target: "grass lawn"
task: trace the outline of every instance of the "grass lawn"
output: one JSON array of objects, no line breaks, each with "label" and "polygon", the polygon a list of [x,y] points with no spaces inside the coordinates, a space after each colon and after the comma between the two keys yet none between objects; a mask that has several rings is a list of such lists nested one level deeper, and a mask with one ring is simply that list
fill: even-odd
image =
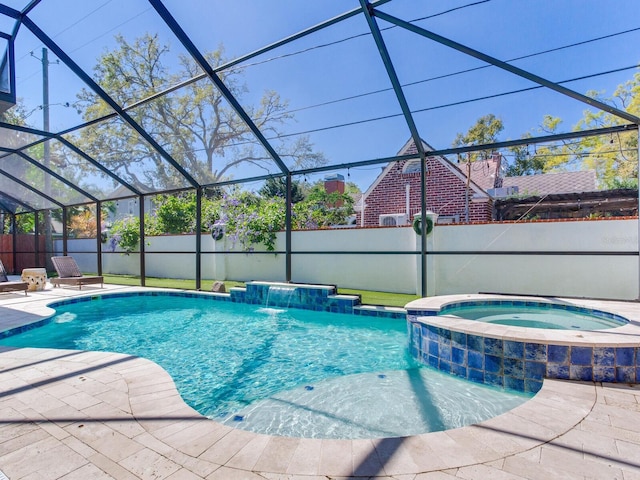
[{"label": "grass lawn", "polygon": [[[351,295],[360,295],[363,304],[402,307],[411,301],[420,298],[416,295],[358,290],[339,288],[337,293]],[[169,288],[191,290],[195,290],[195,280],[185,279],[173,279],[146,277],[146,287]],[[105,283],[112,284],[137,286],[141,285],[139,277],[132,275],[104,275]],[[214,280],[203,280],[201,286],[202,291],[211,291]],[[228,292],[231,287],[244,286],[244,282],[225,281],[225,287]]]},{"label": "grass lawn", "polygon": [[378,305],[398,307],[403,307],[408,303],[421,297],[417,295],[386,292],[384,292],[346,289],[338,288],[338,293],[350,295],[360,295],[363,304],[372,305]]}]

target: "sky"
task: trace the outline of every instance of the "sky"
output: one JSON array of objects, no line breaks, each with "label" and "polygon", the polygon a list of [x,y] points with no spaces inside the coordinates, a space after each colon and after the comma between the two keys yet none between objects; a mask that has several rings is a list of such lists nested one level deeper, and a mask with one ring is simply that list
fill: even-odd
[{"label": "sky", "polygon": [[[293,112],[296,119],[281,128],[292,140],[304,134],[332,165],[394,156],[411,136],[364,16],[360,15],[245,62],[242,70],[246,91],[239,102],[247,109],[256,108],[264,91],[275,89]],[[635,0],[604,2],[597,0],[435,0],[431,1],[393,0],[381,6],[380,10],[447,38],[555,82],[559,82],[637,65],[640,55],[640,27]],[[517,139],[527,132],[535,134],[545,115],[562,117],[561,131],[571,131],[588,106],[545,88],[505,96],[509,92],[534,86],[531,82],[384,21],[377,21],[421,138],[437,149],[449,148],[457,133],[465,133],[479,117],[491,113],[502,119],[505,126],[499,140]],[[201,51],[212,51],[223,45],[227,58],[237,58],[359,6],[358,0],[325,0],[318,2],[295,0],[165,0],[167,8]],[[168,66],[178,69],[177,55],[186,53],[146,0],[42,0],[28,16],[90,75],[100,55],[114,48],[117,33],[130,41],[149,31],[172,47]],[[30,113],[29,120],[35,128],[42,128],[42,43],[23,26],[16,39],[17,95]],[[82,117],[73,105],[84,83],[50,52],[49,79],[50,130],[60,131],[82,123]],[[618,85],[632,78],[634,69],[562,84],[581,93],[593,90],[611,96]],[[366,191],[384,165],[334,170]],[[237,170],[236,178],[260,175],[266,171]],[[19,10],[28,2],[13,0],[4,3]],[[3,18],[0,27],[10,32],[13,22]]]}]

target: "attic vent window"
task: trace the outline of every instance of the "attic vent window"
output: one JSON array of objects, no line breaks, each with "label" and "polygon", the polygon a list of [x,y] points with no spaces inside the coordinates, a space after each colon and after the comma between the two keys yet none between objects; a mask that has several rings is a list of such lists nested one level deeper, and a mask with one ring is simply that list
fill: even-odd
[{"label": "attic vent window", "polygon": [[403,174],[407,174],[420,173],[420,160],[411,160],[406,163],[403,168]]}]

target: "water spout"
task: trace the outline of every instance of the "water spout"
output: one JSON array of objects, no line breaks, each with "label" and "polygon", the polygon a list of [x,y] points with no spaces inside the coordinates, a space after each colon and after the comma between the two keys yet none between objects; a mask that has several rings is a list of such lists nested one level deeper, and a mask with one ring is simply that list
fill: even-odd
[{"label": "water spout", "polygon": [[278,285],[271,285],[268,290],[266,302],[265,307],[280,307],[289,308],[291,301],[293,295],[297,288],[292,286]]}]

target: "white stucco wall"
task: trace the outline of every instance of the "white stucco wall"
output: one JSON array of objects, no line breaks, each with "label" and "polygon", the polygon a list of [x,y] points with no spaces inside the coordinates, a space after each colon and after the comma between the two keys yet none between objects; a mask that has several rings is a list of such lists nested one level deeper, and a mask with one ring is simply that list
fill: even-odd
[{"label": "white stucco wall", "polygon": [[[304,283],[322,283],[335,284],[345,288],[412,293],[416,293],[416,255],[407,254],[399,255],[348,255],[336,253],[322,254],[295,254],[293,258],[292,281]],[[318,251],[341,252],[345,251],[376,252],[389,251],[410,252],[415,249],[415,234],[410,227],[398,228],[348,229],[292,232],[292,251],[297,252],[311,252]]]},{"label": "white stucco wall", "polygon": [[[599,298],[637,299],[639,290],[638,269],[638,257],[625,256],[541,255],[437,255],[434,259],[436,283],[435,294],[491,292],[549,295],[579,296]],[[435,251],[461,251],[568,252],[609,252],[638,251],[638,220],[607,220],[602,221],[554,222],[537,222],[517,224],[503,224],[438,226],[433,240]]]},{"label": "white stucco wall", "polygon": [[[640,289],[638,255],[539,255],[532,252],[638,252],[638,221],[634,219],[597,221],[512,223],[477,225],[438,225],[428,239],[428,252],[481,252],[472,254],[444,254],[428,255],[427,291],[429,295],[489,292],[638,300]],[[334,284],[341,287],[404,293],[421,293],[420,256],[414,253],[420,249],[420,239],[410,227],[394,228],[346,229],[292,232],[292,281],[302,283]],[[285,281],[285,254],[269,254],[251,255],[240,252],[232,254],[202,254],[202,278],[206,279],[247,281],[252,280]],[[195,242],[195,235],[149,237],[146,249],[146,275],[151,276],[181,278],[195,278]],[[137,254],[125,255],[104,250],[103,267],[105,273],[139,274],[139,258]],[[95,251],[95,240],[70,240],[68,249],[85,271],[96,271],[95,255],[89,252]],[[202,248],[204,252],[233,250],[226,238],[215,243],[209,235],[202,235]],[[340,252],[368,252],[398,251],[411,253],[400,255],[351,255]],[[277,235],[277,250],[284,251],[284,232]],[[519,252],[515,255],[487,255],[483,252]]]}]

